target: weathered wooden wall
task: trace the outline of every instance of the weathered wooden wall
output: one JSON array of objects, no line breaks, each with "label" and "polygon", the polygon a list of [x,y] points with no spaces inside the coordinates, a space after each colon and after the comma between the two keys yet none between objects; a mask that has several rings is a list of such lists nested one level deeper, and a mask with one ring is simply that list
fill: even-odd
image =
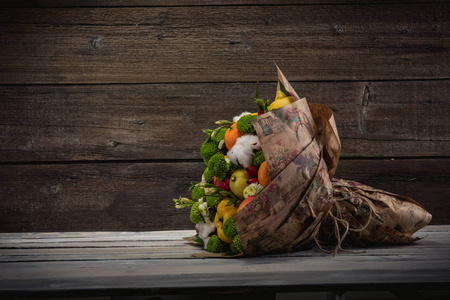
[{"label": "weathered wooden wall", "polygon": [[198,150],[205,136],[200,129],[212,127],[217,119],[228,119],[244,110],[254,110],[253,99],[255,84],[259,80],[260,96],[273,99],[276,79],[275,61],[299,93],[310,101],[328,105],[334,111],[343,147],[337,177],[351,179],[413,198],[423,204],[433,215],[433,224],[448,224],[450,220],[450,104],[450,6],[449,2],[409,1],[324,1],[229,1],[159,1],[5,1],[0,4],[0,231],[141,230],[192,228],[186,211],[174,209],[172,199],[186,194],[190,180],[198,180],[204,167]]}]

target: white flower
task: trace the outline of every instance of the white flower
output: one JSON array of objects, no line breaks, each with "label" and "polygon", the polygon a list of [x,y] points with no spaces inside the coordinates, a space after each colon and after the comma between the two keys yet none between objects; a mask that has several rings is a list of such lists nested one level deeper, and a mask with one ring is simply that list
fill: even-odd
[{"label": "white flower", "polygon": [[252,183],[245,188],[243,192],[244,194],[244,198],[246,198],[250,196],[256,196],[263,188],[263,186],[261,184],[257,183]]},{"label": "white flower", "polygon": [[200,206],[199,204],[199,209],[203,218],[204,219],[206,223],[211,223],[210,219],[209,218],[209,214],[207,202],[201,202]]},{"label": "white flower", "polygon": [[249,195],[248,194],[248,190],[246,187],[243,192],[244,199],[248,197]]}]

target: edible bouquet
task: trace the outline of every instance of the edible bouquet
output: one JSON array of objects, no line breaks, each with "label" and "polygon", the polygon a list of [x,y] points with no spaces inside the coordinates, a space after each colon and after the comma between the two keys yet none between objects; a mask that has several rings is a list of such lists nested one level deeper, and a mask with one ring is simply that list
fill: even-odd
[{"label": "edible bouquet", "polygon": [[323,105],[307,102],[305,98],[300,98],[278,68],[278,86],[274,101],[261,99],[256,89],[255,100],[255,112],[241,112],[231,120],[216,121],[217,128],[203,130],[207,135],[200,151],[206,166],[200,181],[190,183],[191,199],[181,197],[174,200],[177,208],[190,207],[190,219],[194,223],[197,235],[185,239],[201,246],[206,250],[201,256],[251,256],[272,253],[294,252],[316,245],[325,251],[335,253],[345,244],[363,246],[406,243],[414,241],[412,234],[430,222],[432,216],[412,199],[372,188],[353,181],[334,178],[340,154],[341,145],[331,109]]}]

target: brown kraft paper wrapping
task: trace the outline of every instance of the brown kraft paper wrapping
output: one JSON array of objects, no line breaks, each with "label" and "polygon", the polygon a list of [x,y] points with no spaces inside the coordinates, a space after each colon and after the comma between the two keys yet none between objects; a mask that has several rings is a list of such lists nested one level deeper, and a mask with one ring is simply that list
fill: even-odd
[{"label": "brown kraft paper wrapping", "polygon": [[[296,101],[291,104],[257,117],[253,123],[266,159],[272,181],[257,197],[233,217],[244,251],[244,255],[257,255],[266,253],[291,252],[311,247],[314,243],[322,222],[332,205],[332,187],[326,162],[322,156],[322,145],[316,137],[319,131],[324,132],[325,125],[321,124],[320,128],[316,127],[313,115],[305,98],[300,99],[280,71],[279,79]],[[328,157],[334,156],[335,150]]]},{"label": "brown kraft paper wrapping", "polygon": [[[334,254],[341,249],[341,245],[346,235],[353,245],[361,246],[408,243],[418,240],[411,236],[431,221],[431,215],[416,202],[411,199],[354,182],[340,179],[333,179],[341,151],[341,144],[332,111],[328,107],[313,103],[308,104],[305,98],[300,98],[278,68],[279,81],[296,101],[292,104],[259,116],[253,123],[267,161],[272,181],[262,192],[240,212],[233,217],[246,256],[267,253],[296,251],[310,247],[314,242],[319,245],[319,232],[322,237],[327,230],[333,237]],[[330,193],[330,182],[334,192]]]},{"label": "brown kraft paper wrapping", "polygon": [[345,243],[350,245],[367,247],[368,246],[392,244],[407,244],[420,239],[412,237],[414,233],[428,224],[431,220],[432,216],[416,202],[409,198],[373,188],[354,181],[339,179],[334,179],[332,182],[334,190],[334,198],[335,204],[327,217],[322,229],[322,235],[327,241],[326,234],[331,235],[334,241],[336,237],[335,228],[335,218],[340,225],[341,229],[348,230],[348,234]]},{"label": "brown kraft paper wrapping", "polygon": [[[411,236],[431,221],[431,215],[417,203],[411,199],[369,187],[353,181],[333,178],[336,171],[341,150],[341,144],[332,111],[328,107],[313,103],[308,104],[305,98],[300,98],[278,68],[278,79],[296,102],[259,116],[254,119],[253,123],[268,165],[270,176],[272,180],[258,196],[232,217],[241,241],[245,256],[251,256],[272,253],[292,252],[308,248],[316,244],[324,251],[336,254],[344,240],[352,245],[363,246],[408,243],[418,239]],[[198,257],[221,257],[216,253],[198,253]],[[335,249],[330,251],[322,248],[323,244],[331,245]]]}]

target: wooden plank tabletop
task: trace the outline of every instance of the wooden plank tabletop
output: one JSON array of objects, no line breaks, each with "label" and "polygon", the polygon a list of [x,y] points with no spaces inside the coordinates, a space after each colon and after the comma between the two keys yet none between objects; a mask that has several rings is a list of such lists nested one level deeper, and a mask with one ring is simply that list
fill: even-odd
[{"label": "wooden plank tabletop", "polygon": [[357,254],[341,252],[335,257],[324,253],[317,249],[288,254],[235,259],[197,258],[191,255],[203,250],[184,241],[182,237],[192,235],[193,230],[140,232],[76,232],[54,233],[0,233],[0,297],[18,297],[76,295],[117,295],[202,293],[235,291],[246,292],[266,290],[274,292],[329,291],[343,290],[386,289],[412,287],[416,289],[448,289],[450,281],[450,225],[426,226],[415,235],[425,238],[410,245],[369,248],[365,254]]}]

